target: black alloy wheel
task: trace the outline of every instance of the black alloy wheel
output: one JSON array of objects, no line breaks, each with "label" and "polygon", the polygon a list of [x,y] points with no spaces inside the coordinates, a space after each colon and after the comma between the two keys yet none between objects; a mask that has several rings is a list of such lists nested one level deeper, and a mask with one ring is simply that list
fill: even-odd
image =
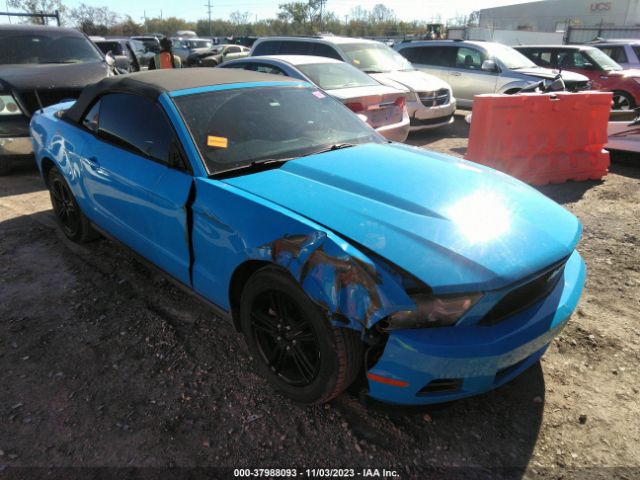
[{"label": "black alloy wheel", "polygon": [[53,209],[55,214],[65,233],[69,237],[73,237],[77,235],[80,229],[80,223],[79,210],[76,205],[72,194],[68,186],[62,177],[58,174],[53,176],[50,180],[50,191]]},{"label": "black alloy wheel", "polygon": [[100,236],[93,228],[88,219],[83,213],[79,207],[68,184],[56,167],[52,167],[48,173],[48,184],[53,210],[57,220],[61,227],[66,237],[75,242],[82,243],[96,239]]},{"label": "black alloy wheel", "polygon": [[279,392],[296,401],[304,403],[324,403],[337,396],[353,382],[361,368],[363,356],[363,346],[360,332],[347,328],[338,328],[331,324],[328,314],[308,296],[293,277],[284,269],[274,266],[267,266],[254,273],[245,284],[240,301],[240,324],[248,347],[254,359],[254,364],[259,373]]},{"label": "black alloy wheel", "polygon": [[298,386],[308,386],[318,375],[321,357],[320,350],[316,336],[307,317],[301,314],[297,306],[287,294],[281,291],[267,291],[257,296],[252,305],[251,316],[252,333],[262,360],[272,372],[289,385]]}]

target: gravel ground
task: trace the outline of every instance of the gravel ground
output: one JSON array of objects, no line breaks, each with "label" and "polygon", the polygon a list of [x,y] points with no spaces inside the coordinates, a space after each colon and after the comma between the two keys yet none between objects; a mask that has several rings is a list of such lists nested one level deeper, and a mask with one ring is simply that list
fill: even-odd
[{"label": "gravel ground", "polygon": [[[352,391],[325,405],[305,408],[277,395],[251,370],[248,352],[240,335],[201,304],[137,261],[129,252],[105,239],[81,246],[68,243],[55,227],[47,193],[35,171],[24,169],[0,180],[0,478],[93,478],[190,477],[199,471],[206,478],[232,478],[232,471],[183,469],[194,467],[356,468],[356,476],[366,468],[393,468],[401,478],[640,478],[640,425],[639,419],[640,307],[640,160],[637,165],[613,163],[610,174],[601,182],[566,183],[540,189],[577,215],[585,225],[580,248],[589,269],[586,289],[576,313],[540,363],[506,386],[484,395],[437,408],[403,409],[361,403]],[[463,156],[468,128],[460,118],[450,127],[409,137],[409,143]],[[127,471],[124,467],[149,467]]]}]

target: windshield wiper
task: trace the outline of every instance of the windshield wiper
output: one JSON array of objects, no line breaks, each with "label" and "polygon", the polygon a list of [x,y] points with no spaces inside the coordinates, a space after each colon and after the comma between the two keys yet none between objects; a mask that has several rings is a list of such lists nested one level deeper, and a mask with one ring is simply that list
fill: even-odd
[{"label": "windshield wiper", "polygon": [[358,144],[348,143],[337,143],[330,146],[317,151],[312,152],[302,156],[308,156],[338,150],[342,149],[356,146]]},{"label": "windshield wiper", "polygon": [[241,171],[247,170],[254,171],[258,171],[264,168],[271,168],[283,164],[297,157],[287,158],[277,159],[271,158],[261,159],[255,160],[247,164],[242,165],[225,170],[222,170],[214,173],[213,176],[232,174]]},{"label": "windshield wiper", "polygon": [[78,63],[77,61],[69,60],[65,61],[50,61],[40,62],[40,64],[69,64]]},{"label": "windshield wiper", "polygon": [[365,73],[369,74],[373,74],[384,73],[383,71],[372,69],[363,69],[362,71]]}]

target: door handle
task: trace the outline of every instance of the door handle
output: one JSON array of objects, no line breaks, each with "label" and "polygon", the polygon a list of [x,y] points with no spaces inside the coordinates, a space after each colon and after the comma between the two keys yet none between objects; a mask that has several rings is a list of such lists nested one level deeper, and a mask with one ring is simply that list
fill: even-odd
[{"label": "door handle", "polygon": [[449,72],[448,74],[451,76],[461,76],[461,72]]},{"label": "door handle", "polygon": [[91,166],[91,167],[96,169],[100,167],[99,161],[98,161],[97,157],[93,156],[91,156],[86,158],[87,163]]}]

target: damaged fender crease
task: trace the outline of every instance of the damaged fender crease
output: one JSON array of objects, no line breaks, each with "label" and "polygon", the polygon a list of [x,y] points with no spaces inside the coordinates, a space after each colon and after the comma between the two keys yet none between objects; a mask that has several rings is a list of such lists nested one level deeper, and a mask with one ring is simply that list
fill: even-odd
[{"label": "damaged fender crease", "polygon": [[401,309],[411,308],[415,306],[404,291],[384,270],[377,268],[375,264],[366,262],[351,255],[337,245],[323,231],[315,231],[308,234],[288,235],[264,245],[258,249],[260,256],[268,259],[288,270],[312,299],[326,309],[336,326],[347,327],[357,330],[370,327],[383,318]]}]

